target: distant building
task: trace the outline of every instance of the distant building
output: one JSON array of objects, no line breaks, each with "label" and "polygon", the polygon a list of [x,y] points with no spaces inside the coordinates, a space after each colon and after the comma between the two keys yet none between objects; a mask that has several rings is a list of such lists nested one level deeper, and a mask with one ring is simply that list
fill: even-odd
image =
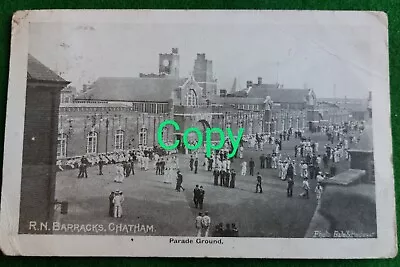
[{"label": "distant building", "polygon": [[208,60],[206,59],[206,55],[203,53],[198,53],[196,58],[194,64],[193,74],[194,78],[203,89],[202,96],[208,98],[217,95],[217,82],[213,75],[213,64],[212,60]]},{"label": "distant building", "polygon": [[368,100],[366,97],[365,99],[359,98],[361,99],[353,98],[322,98],[318,101],[322,102],[334,104],[343,109],[347,111],[351,120],[367,120],[369,115],[368,112]]},{"label": "distant building", "polygon": [[238,99],[238,105],[245,108],[247,104],[245,99],[261,99],[258,101],[263,101],[268,97],[274,105],[270,113],[270,118],[266,120],[267,126],[263,128],[265,133],[266,132],[276,133],[286,131],[291,128],[294,130],[300,129],[304,129],[311,126],[315,119],[316,95],[312,89],[286,89],[280,84],[267,84],[263,83],[262,77],[258,77],[257,82],[249,81],[246,82],[246,88],[227,95]]}]

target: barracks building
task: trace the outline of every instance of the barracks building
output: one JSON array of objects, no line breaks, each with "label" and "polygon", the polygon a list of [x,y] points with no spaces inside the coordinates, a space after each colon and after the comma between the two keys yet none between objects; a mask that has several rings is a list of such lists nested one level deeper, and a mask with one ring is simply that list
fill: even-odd
[{"label": "barracks building", "polygon": [[92,85],[87,86],[77,95],[75,88],[68,86],[61,91],[58,128],[57,157],[62,158],[94,153],[103,153],[134,148],[141,146],[157,146],[157,130],[161,122],[171,118],[181,126],[179,131],[166,127],[161,134],[165,142],[172,142],[176,139],[181,139],[185,128],[196,127],[202,130],[209,127],[231,128],[234,134],[240,127],[245,128],[245,134],[266,133],[276,134],[292,128],[294,130],[303,130],[320,121],[322,114],[318,111],[316,96],[312,89],[284,89],[280,84],[264,84],[260,76],[256,82],[248,81],[246,88],[237,90],[232,89],[230,93],[218,92],[216,80],[213,76],[211,60],[206,59],[205,54],[197,54],[194,64],[193,74],[188,77],[179,77],[179,51],[174,47],[171,52],[159,54],[159,73],[141,73],[136,77],[99,77]]}]

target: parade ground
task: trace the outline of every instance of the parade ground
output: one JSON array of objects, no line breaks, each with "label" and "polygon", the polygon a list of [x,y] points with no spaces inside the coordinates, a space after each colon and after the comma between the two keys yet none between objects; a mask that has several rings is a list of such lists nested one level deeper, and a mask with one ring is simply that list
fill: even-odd
[{"label": "parade ground", "polygon": [[[196,236],[195,218],[200,210],[194,207],[193,198],[193,189],[196,184],[204,186],[205,194],[203,211],[208,211],[211,218],[212,230],[217,223],[228,224],[235,223],[239,230],[239,236],[246,237],[292,237],[303,238],[316,208],[317,203],[314,191],[316,180],[310,180],[310,199],[304,199],[298,195],[303,192],[301,185],[302,181],[298,169],[292,198],[288,198],[286,194],[287,182],[279,180],[277,170],[271,169],[260,169],[260,154],[272,153],[272,145],[265,145],[263,151],[257,151],[244,145],[244,159],[234,158],[232,165],[237,172],[236,181],[236,188],[230,188],[219,186],[214,186],[212,172],[205,171],[203,166],[204,156],[199,153],[199,169],[197,175],[189,170],[189,155],[178,154],[180,169],[183,175],[183,186],[186,190],[182,192],[175,192],[175,176],[170,184],[164,183],[164,176],[156,175],[152,162],[148,171],[135,170],[135,175],[125,178],[124,183],[117,183],[113,181],[116,174],[115,165],[105,165],[103,171],[104,175],[98,175],[98,166],[88,168],[88,178],[77,179],[78,170],[68,170],[57,173],[56,190],[56,200],[61,201],[67,201],[69,205],[67,214],[60,214],[57,210],[55,219],[62,224],[81,224],[103,225],[95,230],[91,227],[85,234],[107,234],[173,236]],[[114,190],[122,190],[125,197],[122,218],[113,218],[108,215],[109,209],[109,193]],[[255,176],[248,175],[240,176],[240,163],[244,160],[248,161],[252,157],[256,163]],[[282,155],[289,155],[294,159],[294,146],[300,142],[292,137],[290,141],[282,141]],[[313,141],[319,142],[319,153],[323,154],[324,146],[327,142],[327,136],[319,134],[309,134]],[[259,170],[263,178],[263,194],[255,193],[256,175]],[[350,167],[348,161],[342,161],[337,165],[338,173]],[[78,234],[71,231],[61,231],[54,234]]]}]

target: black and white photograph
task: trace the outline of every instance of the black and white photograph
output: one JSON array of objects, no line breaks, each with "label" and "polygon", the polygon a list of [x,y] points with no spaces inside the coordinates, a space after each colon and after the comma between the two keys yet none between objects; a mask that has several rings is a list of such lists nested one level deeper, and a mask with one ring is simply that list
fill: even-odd
[{"label": "black and white photograph", "polygon": [[[393,173],[390,157],[391,153],[390,106],[387,43],[387,19],[381,12],[221,11],[150,11],[20,11],[13,20],[9,90],[4,158],[1,218],[2,249],[14,255],[19,245],[26,255],[105,255],[127,256],[248,257],[318,257],[323,258],[392,257],[396,255]],[[105,248],[114,242],[122,242],[123,250]],[[84,244],[107,243],[89,249]],[[43,240],[43,247],[38,243],[32,247],[33,240]],[[6,218],[12,218],[13,226],[7,226]],[[381,249],[374,249],[371,244],[383,244]],[[253,245],[259,248],[248,252]]]}]

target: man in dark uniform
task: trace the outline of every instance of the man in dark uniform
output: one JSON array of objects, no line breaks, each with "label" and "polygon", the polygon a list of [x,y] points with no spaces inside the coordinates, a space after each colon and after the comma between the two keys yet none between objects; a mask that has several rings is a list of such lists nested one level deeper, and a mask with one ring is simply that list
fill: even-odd
[{"label": "man in dark uniform", "polygon": [[214,185],[218,185],[218,183],[219,171],[215,168],[213,172],[214,180]]},{"label": "man in dark uniform", "polygon": [[160,165],[160,174],[163,175],[164,175],[165,171],[165,166],[166,164],[164,158],[161,158]]},{"label": "man in dark uniform", "polygon": [[200,193],[199,185],[196,185],[193,191],[193,199],[195,206],[195,208],[198,208],[199,205]]},{"label": "man in dark uniform", "polygon": [[259,190],[259,193],[262,193],[262,178],[259,172],[257,174],[257,181],[256,188],[256,192],[257,194]]},{"label": "man in dark uniform", "polygon": [[194,173],[197,174],[198,166],[198,158],[196,158],[194,162]]},{"label": "man in dark uniform", "polygon": [[254,171],[255,163],[252,158],[251,158],[249,163],[250,175],[254,176]]},{"label": "man in dark uniform", "polygon": [[181,188],[184,192],[184,188],[182,187],[183,177],[180,171],[177,171],[176,189],[176,191],[180,192],[180,190]]},{"label": "man in dark uniform", "polygon": [[268,154],[266,158],[266,168],[271,169],[272,167],[272,159],[271,154]]},{"label": "man in dark uniform", "polygon": [[86,179],[87,177],[88,179],[87,171],[87,167],[89,163],[89,162],[85,156],[83,156],[81,160],[82,172],[81,176],[79,177],[82,178],[83,178],[84,175]]},{"label": "man in dark uniform", "polygon": [[202,209],[203,209],[203,203],[204,199],[205,191],[203,188],[203,186],[200,186],[199,193],[199,200],[198,198],[199,208]]},{"label": "man in dark uniform", "polygon": [[260,157],[260,169],[264,169],[265,167],[265,156],[263,153]]},{"label": "man in dark uniform", "polygon": [[102,156],[100,154],[99,159],[99,164],[98,162],[99,170],[99,175],[103,175],[103,171],[101,170],[103,170],[103,166],[105,163],[105,161],[104,161]]},{"label": "man in dark uniform", "polygon": [[292,163],[289,163],[286,174],[286,177],[284,178],[289,179],[289,178],[293,179],[294,175],[294,167]]},{"label": "man in dark uniform", "polygon": [[220,184],[218,185],[223,186],[225,178],[225,172],[226,171],[222,170],[220,172]]},{"label": "man in dark uniform", "polygon": [[211,157],[209,158],[208,159],[208,171],[212,171],[213,158]]},{"label": "man in dark uniform", "polygon": [[129,177],[131,170],[131,166],[129,162],[127,161],[125,161],[124,164],[125,176],[128,177]]},{"label": "man in dark uniform", "polygon": [[109,215],[110,217],[114,217],[114,205],[113,201],[114,199],[115,193],[116,192],[112,191],[109,196]]},{"label": "man in dark uniform", "polygon": [[160,175],[161,173],[161,162],[159,158],[156,163],[156,175]]},{"label": "man in dark uniform", "polygon": [[289,176],[288,180],[287,193],[287,197],[292,197],[293,191],[294,182],[293,178],[290,178]]},{"label": "man in dark uniform", "polygon": [[232,169],[231,172],[230,187],[231,188],[235,188],[235,181],[236,173],[234,169]]},{"label": "man in dark uniform", "polygon": [[194,160],[192,154],[189,162],[190,171],[193,171],[193,166]]},{"label": "man in dark uniform", "polygon": [[227,170],[225,173],[224,186],[227,187],[229,186],[230,174],[230,170]]}]

